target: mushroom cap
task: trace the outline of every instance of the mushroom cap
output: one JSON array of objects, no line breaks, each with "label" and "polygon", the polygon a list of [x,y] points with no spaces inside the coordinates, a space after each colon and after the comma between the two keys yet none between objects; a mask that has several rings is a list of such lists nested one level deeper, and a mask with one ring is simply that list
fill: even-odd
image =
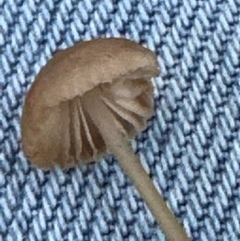
[{"label": "mushroom cap", "polygon": [[[153,89],[151,78],[159,74],[158,64],[156,56],[152,51],[130,40],[122,38],[106,38],[77,43],[71,47],[56,53],[53,57],[40,71],[32,85],[26,97],[22,118],[22,143],[24,152],[34,165],[47,169],[52,167],[57,164],[64,168],[68,168],[80,162],[87,163],[94,161],[107,152],[107,146],[96,124],[88,112],[94,110],[83,104],[90,95],[100,100],[119,117],[116,122],[128,138],[133,138],[136,133],[144,128],[146,120],[152,115],[152,95]],[[134,118],[130,115],[135,112],[137,112]],[[118,124],[125,121],[125,124]],[[127,123],[130,123],[127,128]]]}]

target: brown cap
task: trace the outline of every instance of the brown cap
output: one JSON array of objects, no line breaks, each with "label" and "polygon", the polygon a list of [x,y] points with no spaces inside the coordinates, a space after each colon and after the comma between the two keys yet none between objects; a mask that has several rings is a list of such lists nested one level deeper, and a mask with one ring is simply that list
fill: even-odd
[{"label": "brown cap", "polygon": [[[52,59],[42,68],[27,95],[23,112],[22,121],[22,133],[23,149],[27,157],[36,165],[45,168],[52,167],[54,163],[58,164],[63,167],[68,167],[80,161],[90,162],[95,158],[103,154],[106,150],[103,139],[97,133],[97,127],[93,121],[89,124],[90,115],[82,103],[84,103],[83,98],[96,88],[103,94],[104,103],[109,107],[122,114],[127,122],[132,121],[138,131],[144,126],[125,113],[124,108],[131,112],[137,110],[139,116],[145,119],[150,116],[150,112],[146,110],[146,103],[151,106],[152,85],[149,81],[151,78],[159,74],[157,59],[155,54],[151,51],[130,40],[119,38],[107,38],[105,39],[97,39],[78,43],[71,47],[60,51],[54,55]],[[92,135],[95,135],[95,141],[99,143],[94,153],[87,153],[95,144]],[[145,97],[139,97],[142,92],[145,92]],[[95,134],[89,129],[91,125],[94,130]],[[85,142],[89,144],[87,148]],[[132,133],[129,129],[129,134]]]}]

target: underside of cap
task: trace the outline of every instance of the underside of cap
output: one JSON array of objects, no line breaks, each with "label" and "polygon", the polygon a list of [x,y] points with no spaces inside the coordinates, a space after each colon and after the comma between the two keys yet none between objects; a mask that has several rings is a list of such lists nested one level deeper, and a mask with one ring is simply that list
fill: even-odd
[{"label": "underside of cap", "polygon": [[151,80],[131,80],[129,81],[117,81],[113,84],[106,83],[94,88],[81,97],[76,97],[69,101],[62,102],[59,106],[51,108],[51,110],[40,114],[45,117],[45,121],[42,122],[38,131],[34,130],[34,125],[26,126],[30,124],[25,118],[23,133],[24,152],[34,165],[45,169],[49,169],[57,165],[65,169],[80,164],[85,164],[98,161],[101,156],[110,152],[112,143],[109,139],[114,140],[121,136],[127,141],[131,140],[139,132],[146,128],[147,119],[153,114],[153,88]]}]

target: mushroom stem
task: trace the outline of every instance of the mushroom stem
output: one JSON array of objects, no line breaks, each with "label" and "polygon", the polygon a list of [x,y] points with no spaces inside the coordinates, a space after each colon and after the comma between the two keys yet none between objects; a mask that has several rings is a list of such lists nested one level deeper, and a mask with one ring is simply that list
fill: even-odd
[{"label": "mushroom stem", "polygon": [[82,100],[84,110],[89,110],[89,115],[98,127],[107,146],[108,152],[114,154],[117,159],[118,159],[121,166],[127,175],[131,178],[137,189],[144,199],[159,225],[162,229],[169,241],[189,241],[188,237],[183,228],[178,222],[153,184],[146,172],[143,168],[139,159],[134,153],[129,141],[116,126],[116,123],[114,115],[103,102],[101,98],[101,93],[99,89],[95,89],[94,91],[88,93]]},{"label": "mushroom stem", "polygon": [[112,151],[118,160],[121,166],[127,175],[131,178],[137,189],[147,204],[153,215],[169,241],[186,241],[190,240],[187,235],[183,228],[177,220],[173,214],[167,206],[164,200],[155,187],[153,183],[142,166],[140,161],[138,157],[134,154],[132,149],[130,145],[127,141],[122,141],[121,146],[117,145],[111,146]]}]

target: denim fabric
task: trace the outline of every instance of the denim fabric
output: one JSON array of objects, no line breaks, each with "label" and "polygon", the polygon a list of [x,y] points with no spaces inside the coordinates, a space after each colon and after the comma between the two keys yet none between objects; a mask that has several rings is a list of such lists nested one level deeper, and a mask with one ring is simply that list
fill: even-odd
[{"label": "denim fabric", "polygon": [[124,36],[134,40],[156,51],[162,71],[161,76],[155,79],[155,115],[149,121],[147,130],[140,134],[133,143],[141,161],[177,218],[182,222],[189,235],[196,241],[240,241],[240,71],[240,0],[234,0],[120,0],[116,1],[104,0],[0,0],[0,172],[0,241],[84,241],[127,240],[131,241],[166,240],[147,207],[130,181],[118,165],[117,160],[110,156],[100,160],[97,164],[73,169],[63,173],[60,169],[46,172],[32,167],[24,156],[21,147],[20,121],[25,95],[37,74],[57,50],[71,46],[75,42],[103,36]]}]

